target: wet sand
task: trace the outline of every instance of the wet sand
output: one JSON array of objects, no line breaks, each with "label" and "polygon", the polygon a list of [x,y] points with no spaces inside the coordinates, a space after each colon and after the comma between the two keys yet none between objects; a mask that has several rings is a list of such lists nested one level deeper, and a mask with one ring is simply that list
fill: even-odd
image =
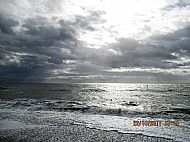
[{"label": "wet sand", "polygon": [[125,134],[114,131],[98,130],[99,129],[88,128],[84,126],[80,125],[73,125],[53,126],[43,126],[45,125],[39,126],[32,126],[32,127],[25,125],[24,127],[19,125],[16,127],[10,123],[7,126],[10,128],[6,128],[5,124],[1,124],[3,129],[0,129],[0,141],[3,142],[173,142],[173,140],[159,137],[146,136],[141,134]]}]

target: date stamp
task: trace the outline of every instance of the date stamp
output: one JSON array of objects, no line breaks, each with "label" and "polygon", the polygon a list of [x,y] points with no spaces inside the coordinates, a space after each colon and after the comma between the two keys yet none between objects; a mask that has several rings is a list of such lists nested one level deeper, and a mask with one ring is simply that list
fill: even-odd
[{"label": "date stamp", "polygon": [[178,125],[179,127],[179,120],[177,119],[173,120],[169,120],[169,119],[162,121],[164,120],[146,120],[142,119],[144,120],[133,120],[133,126],[166,126],[167,127],[172,126],[172,125],[177,127]]}]

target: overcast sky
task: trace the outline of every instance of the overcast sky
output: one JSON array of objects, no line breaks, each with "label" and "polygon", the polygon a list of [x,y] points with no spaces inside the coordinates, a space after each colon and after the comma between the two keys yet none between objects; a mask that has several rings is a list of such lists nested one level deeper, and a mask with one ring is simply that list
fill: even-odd
[{"label": "overcast sky", "polygon": [[0,76],[1,81],[28,82],[139,82],[162,81],[182,81],[186,82],[190,80],[190,0],[0,0]]}]

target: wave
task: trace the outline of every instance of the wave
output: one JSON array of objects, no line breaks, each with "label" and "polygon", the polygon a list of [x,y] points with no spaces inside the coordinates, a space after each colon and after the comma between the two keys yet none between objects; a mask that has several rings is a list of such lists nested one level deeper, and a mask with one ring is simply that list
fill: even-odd
[{"label": "wave", "polygon": [[121,104],[121,106],[125,106],[123,108],[117,107],[99,106],[93,105],[89,105],[83,102],[76,101],[56,100],[45,100],[25,99],[14,99],[16,100],[6,101],[1,100],[0,103],[0,109],[23,109],[31,111],[61,111],[65,112],[70,111],[75,112],[88,113],[104,115],[115,115],[131,117],[135,116],[144,117],[166,118],[168,117],[172,118],[185,119],[190,119],[190,108],[170,108],[169,110],[159,111],[152,111],[154,112],[146,111],[139,111],[137,108],[141,105],[134,102],[130,102]]},{"label": "wave", "polygon": [[107,90],[96,88],[89,88],[87,89],[83,89],[78,92],[105,92]]}]

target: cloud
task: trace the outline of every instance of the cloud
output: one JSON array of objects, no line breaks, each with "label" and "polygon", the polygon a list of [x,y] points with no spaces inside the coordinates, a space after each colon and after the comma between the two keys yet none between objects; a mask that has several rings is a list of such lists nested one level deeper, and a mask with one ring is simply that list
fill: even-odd
[{"label": "cloud", "polygon": [[8,18],[6,18],[0,15],[0,33],[10,34],[14,34],[13,27],[17,26],[19,23],[16,21],[12,19]]},{"label": "cloud", "polygon": [[[190,57],[190,47],[189,49],[190,41],[190,26],[183,28],[171,33],[164,35],[157,35],[153,37],[152,38],[158,42],[159,42],[167,47],[171,54],[177,58],[175,60],[175,57],[172,61],[170,58],[170,62],[176,63],[179,66],[187,66],[189,65],[189,61],[188,60]],[[185,61],[186,59],[186,63]]]},{"label": "cloud", "polygon": [[114,49],[112,50],[116,51],[116,54],[110,57],[108,61],[110,65],[110,67],[114,68],[125,67],[152,67],[167,68],[171,68],[172,66],[167,63],[166,60],[177,58],[175,56],[171,55],[170,51],[166,48],[164,46],[149,44],[143,44],[136,40],[132,39],[125,39],[121,38],[123,39],[118,39],[118,42],[110,45],[109,44],[109,48]]},{"label": "cloud", "polygon": [[[105,9],[100,6],[103,2],[98,0],[92,4],[87,1],[83,0],[82,3],[73,1],[61,0],[52,1],[42,0],[39,1],[21,0],[3,2],[0,11],[0,72],[2,81],[29,82],[37,82],[63,80],[75,82],[76,79],[79,82],[94,80],[97,81],[106,81],[111,82],[128,79],[129,81],[136,80],[150,79],[157,80],[188,79],[190,62],[189,50],[190,40],[190,30],[187,16],[189,15],[188,12],[189,4],[170,3],[163,9],[158,6],[152,14],[148,11],[142,14],[138,13],[141,10],[137,9],[137,14],[134,10],[132,13],[137,15],[133,18],[129,17],[125,17],[117,18],[121,15],[109,15],[114,12]],[[181,20],[177,18],[175,9],[181,12],[182,16],[185,20],[181,26]],[[169,11],[164,19],[159,19],[165,11]],[[181,9],[185,10],[187,14],[182,13]],[[167,23],[166,28],[162,21]],[[167,32],[163,33],[168,27],[169,29]],[[176,25],[175,29],[170,25]],[[146,8],[152,10],[151,6]],[[116,22],[113,18],[118,19]],[[156,23],[157,20],[162,22]]]},{"label": "cloud", "polygon": [[[12,2],[2,3],[8,8],[13,10],[8,13],[8,9],[1,9],[2,13],[0,16],[0,45],[1,59],[0,66],[1,64],[0,72],[3,80],[13,80],[19,81],[28,80],[25,78],[30,78],[32,80],[37,80],[37,78],[43,80],[44,76],[52,75],[47,73],[50,70],[56,69],[73,68],[73,65],[67,64],[66,66],[65,61],[71,60],[72,61],[77,61],[73,63],[78,63],[77,59],[78,60],[84,60],[84,53],[80,51],[86,51],[82,43],[78,38],[81,31],[90,30],[94,30],[92,25],[98,21],[99,12],[89,11],[89,15],[85,16],[79,15],[73,15],[72,19],[65,20],[65,17],[58,15],[53,15],[51,16],[50,12],[55,11],[54,6],[58,8],[59,2],[55,3],[52,3],[48,1],[38,1],[43,3],[42,8],[34,7],[37,1],[31,2],[32,1],[27,1],[22,4],[26,6],[24,9],[32,7],[31,12],[26,12],[25,18],[18,17],[20,12],[19,7],[22,6],[19,0],[18,3]],[[77,70],[83,72],[82,70],[85,66],[85,64],[80,65],[75,65],[76,67],[72,70]],[[43,13],[44,9],[49,15]],[[17,15],[14,15],[16,11]],[[41,11],[42,13],[38,12]]]},{"label": "cloud", "polygon": [[190,6],[190,2],[187,0],[179,0],[175,1],[171,2],[173,1],[169,1],[169,5],[168,5],[162,9],[168,10],[171,10],[181,8],[189,8]]}]

